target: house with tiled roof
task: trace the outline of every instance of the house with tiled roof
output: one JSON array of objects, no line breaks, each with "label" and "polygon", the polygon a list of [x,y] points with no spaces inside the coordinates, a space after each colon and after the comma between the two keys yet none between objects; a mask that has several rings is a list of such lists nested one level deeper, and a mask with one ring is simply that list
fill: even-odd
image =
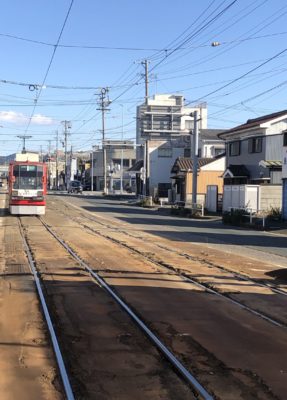
[{"label": "house with tiled roof", "polygon": [[[287,109],[282,111],[247,120],[245,123],[223,132],[217,135],[226,142],[226,169],[223,175],[224,181],[224,185],[255,185],[259,186],[257,193],[257,205],[255,208],[260,209],[273,206],[281,207],[282,193],[282,159],[283,137],[285,131],[287,131]],[[261,199],[263,191],[265,196],[269,196],[272,201],[263,206]],[[265,188],[269,185],[268,189]]]},{"label": "house with tiled roof", "polygon": [[[208,202],[207,198],[209,190],[216,196],[215,201],[216,205],[215,209],[210,211],[217,211],[218,198],[222,196],[223,190],[223,173],[225,169],[225,155],[222,154],[214,158],[198,158],[197,197],[197,203],[202,203],[206,206]],[[175,162],[171,170],[172,187],[175,194],[174,197],[174,201],[181,201],[188,203],[192,201],[192,191],[193,169],[193,160],[190,158],[178,157]]]}]

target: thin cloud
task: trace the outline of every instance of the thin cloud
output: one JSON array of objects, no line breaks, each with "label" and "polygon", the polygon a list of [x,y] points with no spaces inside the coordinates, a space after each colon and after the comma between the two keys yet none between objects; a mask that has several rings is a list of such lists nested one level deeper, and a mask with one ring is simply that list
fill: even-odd
[{"label": "thin cloud", "polygon": [[[20,113],[13,111],[0,111],[0,121],[4,121],[10,123],[20,124],[24,124],[28,122],[30,117],[22,113]],[[54,122],[52,118],[39,114],[35,114],[32,119],[30,123],[37,125],[50,125],[54,124]]]}]

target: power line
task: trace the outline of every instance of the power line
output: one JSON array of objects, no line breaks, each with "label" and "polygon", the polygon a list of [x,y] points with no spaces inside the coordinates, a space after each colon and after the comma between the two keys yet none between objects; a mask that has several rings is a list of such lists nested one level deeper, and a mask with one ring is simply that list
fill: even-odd
[{"label": "power line", "polygon": [[0,36],[9,38],[23,41],[42,45],[50,47],[67,48],[89,49],[109,50],[130,51],[157,51],[161,52],[168,51],[172,50],[172,48],[167,49],[153,48],[126,47],[125,46],[119,47],[108,46],[90,45],[85,45],[55,44],[47,42],[30,39],[14,35],[8,34],[0,33]]},{"label": "power line", "polygon": [[268,59],[264,62],[253,68],[245,73],[234,79],[230,82],[220,87],[193,101],[188,102],[186,105],[190,104],[195,101],[200,101],[198,100],[204,99],[209,96],[223,89],[240,80],[253,72],[258,69],[277,58],[281,55],[287,51],[287,48],[285,48],[285,49],[276,54]]},{"label": "power line", "polygon": [[161,60],[151,68],[150,72],[154,70],[156,68],[169,57],[187,43],[196,35],[198,35],[201,31],[205,29],[224,14],[227,10],[233,6],[238,0],[233,0],[232,2],[228,4],[225,8],[218,13],[201,27],[196,30],[198,31],[196,31],[190,35],[181,43],[174,49],[170,52]]},{"label": "power line", "polygon": [[30,126],[35,110],[37,106],[37,103],[42,91],[49,73],[52,64],[62,35],[68,19],[74,0],[71,0],[71,2],[68,10],[58,38],[57,42],[55,46],[47,69],[44,78],[36,96],[35,101],[35,103],[25,131],[26,134]]}]

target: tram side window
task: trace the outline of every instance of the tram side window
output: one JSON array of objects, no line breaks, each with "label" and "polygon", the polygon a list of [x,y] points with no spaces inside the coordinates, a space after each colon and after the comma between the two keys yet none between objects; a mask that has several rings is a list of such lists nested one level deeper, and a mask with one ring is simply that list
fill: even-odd
[{"label": "tram side window", "polygon": [[42,166],[30,165],[15,165],[14,167],[13,174],[15,178],[15,180],[13,186],[14,189],[41,189],[43,184],[42,183],[43,170]]}]

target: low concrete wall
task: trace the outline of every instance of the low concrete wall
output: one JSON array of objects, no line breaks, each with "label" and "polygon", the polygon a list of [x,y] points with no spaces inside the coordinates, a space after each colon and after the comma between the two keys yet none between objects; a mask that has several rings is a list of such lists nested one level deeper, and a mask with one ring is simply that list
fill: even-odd
[{"label": "low concrete wall", "polygon": [[260,188],[260,207],[259,205],[260,210],[270,210],[271,206],[273,208],[277,207],[282,208],[282,185],[261,185]]}]

